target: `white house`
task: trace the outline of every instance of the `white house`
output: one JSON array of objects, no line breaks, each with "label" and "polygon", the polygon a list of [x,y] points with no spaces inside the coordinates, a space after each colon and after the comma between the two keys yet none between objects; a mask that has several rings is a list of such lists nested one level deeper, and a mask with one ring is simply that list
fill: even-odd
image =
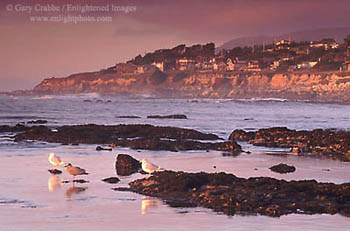
[{"label": "white house", "polygon": [[196,62],[195,61],[195,60],[184,58],[180,58],[182,59],[177,59],[176,62],[179,70],[184,70],[194,67]]},{"label": "white house", "polygon": [[233,59],[228,58],[226,64],[227,65],[226,70],[229,71],[233,71],[234,69],[234,64],[232,60]]},{"label": "white house", "polygon": [[299,64],[297,64],[297,68],[300,69],[308,69],[314,67],[316,65],[317,65],[318,62],[316,61],[312,61],[308,62],[303,62]]},{"label": "white house", "polygon": [[153,62],[152,65],[156,67],[161,71],[163,72],[164,70],[164,62]]}]

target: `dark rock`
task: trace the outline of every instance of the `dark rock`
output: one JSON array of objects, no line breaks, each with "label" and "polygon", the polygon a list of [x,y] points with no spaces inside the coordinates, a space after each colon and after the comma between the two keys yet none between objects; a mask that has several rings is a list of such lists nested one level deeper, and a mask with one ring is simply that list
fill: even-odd
[{"label": "dark rock", "polygon": [[102,179],[102,181],[112,184],[115,184],[119,182],[121,180],[119,178],[115,177],[110,177],[108,178]]},{"label": "dark rock", "polygon": [[125,140],[120,140],[115,142],[116,145],[123,147],[129,147],[133,149],[161,150],[167,150],[176,152],[183,150],[209,150],[228,151],[232,154],[233,153],[239,153],[242,151],[240,145],[233,141],[231,142],[218,142],[214,143],[210,142],[202,142],[190,140],[166,140],[158,138],[139,138],[141,139]]},{"label": "dark rock", "polygon": [[112,126],[90,124],[88,125],[80,125],[62,126],[57,128],[57,132],[53,132],[48,128],[44,126],[31,127],[28,131],[22,134],[18,134],[16,137],[18,140],[25,139],[41,140],[50,142],[69,143],[77,143],[94,144],[92,143],[109,144],[117,140],[124,138],[135,138],[139,137],[148,138],[155,138],[153,137],[172,139],[182,139],[205,140],[216,140],[220,139],[217,135],[211,134],[207,134],[191,129],[187,129],[172,127],[164,127],[148,125],[116,125]]},{"label": "dark rock", "polygon": [[112,151],[112,148],[106,148],[99,146],[97,146],[96,149],[96,151]]},{"label": "dark rock", "polygon": [[63,172],[61,170],[55,169],[50,169],[48,171],[52,174],[56,174],[54,175],[58,174],[61,174]]},{"label": "dark rock", "polygon": [[292,166],[285,164],[281,163],[277,165],[275,165],[269,168],[271,171],[283,174],[286,173],[290,173],[295,171],[297,169],[293,166]]},{"label": "dark rock", "polygon": [[75,183],[88,183],[90,182],[83,179],[77,179],[72,181]]},{"label": "dark rock", "polygon": [[46,120],[32,120],[27,122],[29,124],[45,124],[49,122]]},{"label": "dark rock", "polygon": [[0,125],[0,132],[21,132],[26,131],[30,129],[30,127],[27,127],[20,123],[18,124],[17,124],[13,127],[6,125]]},{"label": "dark rock", "polygon": [[83,102],[88,102],[89,103],[93,101],[89,100],[85,99],[87,100],[83,100]]},{"label": "dark rock", "polygon": [[128,192],[132,192],[132,190],[130,188],[126,187],[115,187],[117,188],[113,188],[111,189],[115,191]]},{"label": "dark rock", "polygon": [[135,118],[135,119],[138,118],[142,118],[138,116],[134,116],[130,115],[131,116],[125,115],[127,116],[116,116],[116,118],[132,118],[130,119]]},{"label": "dark rock", "polygon": [[137,172],[141,169],[141,164],[140,162],[129,155],[125,154],[118,154],[115,165],[117,175],[126,176],[130,175]]},{"label": "dark rock", "polygon": [[230,138],[240,141],[246,141],[251,144],[258,146],[273,147],[286,148],[290,148],[292,152],[298,155],[304,155],[306,152],[309,156],[333,159],[344,161],[350,161],[350,131],[337,131],[333,129],[326,130],[320,129],[309,131],[300,130],[302,131],[291,130],[285,127],[274,127],[272,128],[260,129],[255,132],[246,132],[242,130],[236,130],[231,133]]},{"label": "dark rock", "polygon": [[180,206],[197,205],[210,208],[214,210],[228,215],[241,214],[259,214],[269,216],[278,217],[282,215],[294,213],[311,214],[320,214],[325,213],[332,214],[339,213],[348,216],[350,215],[350,183],[341,184],[325,183],[319,183],[315,180],[299,181],[292,181],[278,180],[273,178],[263,177],[255,177],[247,179],[237,177],[232,174],[219,173],[211,174],[202,172],[198,173],[190,173],[166,171],[156,173],[150,177],[133,181],[129,184],[132,191],[145,195],[161,198],[167,202],[175,201],[175,206]]},{"label": "dark rock", "polygon": [[246,132],[242,130],[236,130],[232,132],[229,137],[230,140],[234,139],[235,140],[244,141],[248,141],[255,138],[255,133],[253,132]]},{"label": "dark rock", "polygon": [[[90,182],[83,179],[76,179],[78,180],[73,180],[72,182],[75,183],[88,183]],[[71,182],[71,181],[67,180],[65,180],[63,181],[61,182],[66,184]]]},{"label": "dark rock", "polygon": [[156,119],[187,119],[187,116],[182,114],[174,114],[172,115],[167,115],[163,116],[159,115],[153,115],[147,116],[147,118]]}]

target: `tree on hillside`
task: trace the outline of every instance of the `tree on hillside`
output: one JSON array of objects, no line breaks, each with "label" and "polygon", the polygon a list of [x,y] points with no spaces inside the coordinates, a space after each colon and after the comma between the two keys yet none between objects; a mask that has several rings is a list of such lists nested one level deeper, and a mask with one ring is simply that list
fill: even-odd
[{"label": "tree on hillside", "polygon": [[344,40],[345,43],[347,47],[350,47],[350,34],[346,36]]},{"label": "tree on hillside", "polygon": [[344,41],[346,45],[346,56],[350,56],[349,52],[350,54],[350,34],[349,34],[345,37]]}]

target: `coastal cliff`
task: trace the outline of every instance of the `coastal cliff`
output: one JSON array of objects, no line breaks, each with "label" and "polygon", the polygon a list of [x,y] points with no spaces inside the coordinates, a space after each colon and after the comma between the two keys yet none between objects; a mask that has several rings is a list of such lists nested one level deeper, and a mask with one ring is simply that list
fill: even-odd
[{"label": "coastal cliff", "polygon": [[45,79],[32,90],[32,93],[39,94],[55,94],[96,93],[116,95],[142,94],[151,95],[159,97],[198,98],[250,98],[257,97],[268,98],[273,97],[294,100],[308,100],[326,102],[350,102],[350,73],[346,72],[288,72],[284,73],[270,72],[229,72],[197,71],[174,71],[162,72],[156,69],[149,70],[143,73],[122,73],[115,68],[111,68],[95,72],[74,74],[70,76],[62,78],[51,78]]}]

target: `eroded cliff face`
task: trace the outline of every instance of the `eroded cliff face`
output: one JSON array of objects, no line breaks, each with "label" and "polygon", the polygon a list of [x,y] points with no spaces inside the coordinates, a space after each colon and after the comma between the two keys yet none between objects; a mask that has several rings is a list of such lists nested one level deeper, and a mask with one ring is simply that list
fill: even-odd
[{"label": "eroded cliff face", "polygon": [[88,93],[95,92],[103,94],[149,94],[162,97],[196,97],[219,98],[240,98],[263,97],[276,97],[297,100],[310,100],[329,101],[350,102],[350,73],[322,73],[318,74],[302,73],[288,73],[284,74],[272,73],[247,73],[243,72],[239,73],[187,72],[164,72],[154,71],[149,73],[137,74],[119,74],[112,71],[106,72],[101,70],[100,72],[84,73],[72,75],[64,78],[55,78],[45,79],[33,89],[33,93],[46,94],[59,94]]}]

